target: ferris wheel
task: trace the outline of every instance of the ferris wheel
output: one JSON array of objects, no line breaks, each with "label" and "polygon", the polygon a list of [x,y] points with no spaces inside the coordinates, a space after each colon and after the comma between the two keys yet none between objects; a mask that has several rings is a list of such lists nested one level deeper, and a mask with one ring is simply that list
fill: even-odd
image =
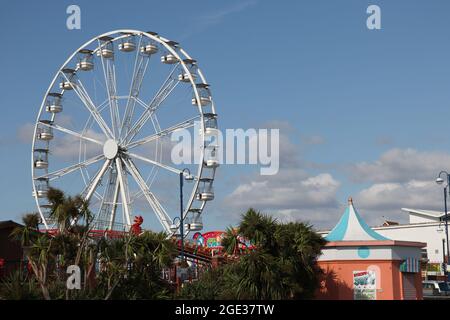
[{"label": "ferris wheel", "polygon": [[[179,202],[178,197],[180,178],[192,182],[183,184],[187,195],[183,204],[183,216],[186,222],[185,226],[176,225],[176,229],[184,228],[185,234],[203,228],[201,216],[206,203],[214,199],[213,183],[216,169],[219,165],[217,154],[217,116],[209,87],[197,63],[178,44],[155,33],[135,30],[117,30],[100,35],[85,43],[71,55],[56,73],[44,97],[36,119],[31,157],[33,193],[44,227],[51,230],[55,225],[49,214],[50,206],[46,198],[50,187],[60,188],[69,194],[79,194],[87,201],[94,216],[94,229],[99,230],[129,230],[135,215],[142,215],[152,228],[161,229],[169,234],[174,234],[174,217],[179,216]],[[181,132],[188,133],[194,142],[180,152],[185,157],[190,157],[191,162],[173,161],[174,145],[173,134]]]}]

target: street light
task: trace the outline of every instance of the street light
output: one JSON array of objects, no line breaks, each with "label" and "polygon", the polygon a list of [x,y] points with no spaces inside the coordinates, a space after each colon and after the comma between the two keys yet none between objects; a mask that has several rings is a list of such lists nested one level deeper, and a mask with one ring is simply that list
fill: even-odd
[{"label": "street light", "polygon": [[[447,191],[448,189],[450,195],[450,192],[449,185],[450,187],[450,177],[449,173],[445,171],[441,171],[438,176],[436,180],[436,184],[442,185],[446,180],[446,183],[444,187],[444,199],[445,219],[445,224],[446,242],[446,246],[447,260],[450,256],[449,242],[448,231],[448,220],[447,199]],[[444,257],[444,264],[445,262],[445,255]],[[444,176],[445,180],[441,177]],[[447,274],[447,272],[445,269],[445,273]]]},{"label": "street light", "polygon": [[[182,264],[184,261],[184,222],[183,211],[184,213],[183,204],[183,186],[184,180],[191,181],[195,178],[191,175],[191,174],[189,169],[186,168],[179,172],[180,186],[180,216],[174,218],[171,226],[170,227],[171,231],[175,233],[178,228],[180,229],[181,245],[181,250],[180,255]],[[179,224],[177,226],[177,220],[179,220]]]}]

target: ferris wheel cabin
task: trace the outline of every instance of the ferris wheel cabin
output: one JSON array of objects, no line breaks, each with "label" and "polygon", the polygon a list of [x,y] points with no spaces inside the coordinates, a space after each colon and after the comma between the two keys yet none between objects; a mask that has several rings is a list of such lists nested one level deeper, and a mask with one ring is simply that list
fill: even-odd
[{"label": "ferris wheel cabin", "polygon": [[74,69],[66,68],[64,69],[61,70],[61,71],[64,75],[63,74],[62,79],[60,85],[60,89],[62,89],[66,91],[72,90],[75,88],[76,84],[75,85],[76,72]]},{"label": "ferris wheel cabin", "polygon": [[198,191],[197,196],[197,200],[202,201],[209,201],[214,199],[214,191],[212,183],[213,183],[213,179],[209,178],[202,178],[198,180],[200,182]]},{"label": "ferris wheel cabin", "polygon": [[36,183],[36,186],[35,184],[36,191],[33,191],[33,196],[37,196],[39,198],[44,198],[47,196],[49,188],[49,179],[47,178],[37,178],[35,179]]},{"label": "ferris wheel cabin", "polygon": [[158,51],[158,47],[155,45],[151,43],[149,43],[140,47],[140,50],[141,54],[147,55],[151,55],[157,53]]},{"label": "ferris wheel cabin", "polygon": [[100,48],[97,52],[97,56],[101,56],[101,57],[106,59],[110,59],[114,57],[114,51],[113,44],[112,42],[113,38],[108,36],[103,36],[105,37],[100,37],[99,40],[101,43]]},{"label": "ferris wheel cabin", "polygon": [[204,114],[205,120],[204,119],[205,127],[205,134],[208,135],[217,135],[218,133],[217,114],[211,113],[206,113]]},{"label": "ferris wheel cabin", "polygon": [[214,145],[210,146],[206,146],[205,149],[205,155],[204,166],[207,168],[216,168],[220,165],[217,152],[218,146]]},{"label": "ferris wheel cabin", "polygon": [[128,36],[122,39],[118,46],[119,50],[123,52],[131,52],[135,50],[136,48],[135,40],[133,35],[128,35]]},{"label": "ferris wheel cabin", "polygon": [[35,149],[34,152],[34,167],[38,169],[47,169],[48,167],[48,154],[49,150],[47,149]]},{"label": "ferris wheel cabin", "polygon": [[208,84],[200,83],[196,85],[200,98],[200,102],[198,102],[196,97],[194,96],[192,99],[192,105],[196,106],[200,104],[201,107],[206,106],[210,104],[211,102],[211,98]]},{"label": "ferris wheel cabin", "polygon": [[36,131],[36,138],[40,140],[47,141],[49,141],[53,139],[53,131],[51,127],[48,126],[52,124],[52,121],[48,120],[40,120]]},{"label": "ferris wheel cabin", "polygon": [[185,228],[190,231],[199,231],[203,229],[203,224],[201,216],[201,209],[198,209],[193,208],[189,209],[188,214],[189,215],[186,219]]},{"label": "ferris wheel cabin", "polygon": [[77,64],[77,68],[83,71],[89,71],[93,69],[94,68],[93,57],[93,51],[91,50],[85,49],[81,49],[79,52],[79,61]]},{"label": "ferris wheel cabin", "polygon": [[[189,70],[193,80],[195,81],[197,77],[196,72],[195,74],[196,64],[196,60],[190,59],[184,59],[183,61]],[[190,82],[189,73],[182,73],[178,75],[178,80],[182,82]]]},{"label": "ferris wheel cabin", "polygon": [[161,62],[165,64],[174,64],[178,62],[178,60],[174,55],[170,54],[166,55],[165,55],[161,57]]},{"label": "ferris wheel cabin", "polygon": [[62,112],[63,108],[62,105],[62,94],[58,93],[49,93],[47,97],[46,106],[46,111],[52,113],[58,113]]}]

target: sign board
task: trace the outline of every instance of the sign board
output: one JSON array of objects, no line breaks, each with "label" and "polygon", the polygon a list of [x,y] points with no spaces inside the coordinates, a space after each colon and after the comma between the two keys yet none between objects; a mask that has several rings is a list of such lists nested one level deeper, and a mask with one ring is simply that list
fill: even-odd
[{"label": "sign board", "polygon": [[196,242],[197,245],[206,247],[211,248],[221,248],[221,242],[225,233],[226,232],[218,231],[211,231],[213,232],[208,232],[203,234],[197,233],[193,237]]},{"label": "sign board", "polygon": [[372,270],[366,270],[364,271],[353,271],[353,284],[354,300],[376,300],[376,272]]},{"label": "sign board", "polygon": [[[197,245],[207,247],[212,249],[216,248],[218,249],[222,248],[221,242],[226,233],[222,231],[212,231],[201,234],[198,231],[193,237]],[[253,249],[254,247],[252,243],[248,240],[241,236],[237,236],[240,243],[239,246],[242,249],[246,248],[249,249]]]}]

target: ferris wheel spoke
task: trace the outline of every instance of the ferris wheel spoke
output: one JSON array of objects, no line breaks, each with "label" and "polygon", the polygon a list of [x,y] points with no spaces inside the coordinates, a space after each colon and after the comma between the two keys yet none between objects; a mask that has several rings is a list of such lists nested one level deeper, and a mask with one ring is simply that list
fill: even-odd
[{"label": "ferris wheel spoke", "polygon": [[91,198],[102,178],[106,172],[112,160],[108,159],[107,159],[103,165],[99,170],[97,173],[90,182],[81,193],[86,201],[89,201]]},{"label": "ferris wheel spoke", "polygon": [[[77,78],[78,87],[76,85],[74,90],[79,90],[80,93],[84,96],[86,101],[85,105],[88,106],[89,109],[94,119],[100,127],[105,134],[107,136],[111,138],[113,137],[113,133],[111,131],[109,127],[101,115],[98,108],[95,105],[84,87],[84,86],[79,78]],[[115,79],[115,74],[114,77]]]},{"label": "ferris wheel spoke", "polygon": [[165,229],[166,232],[171,233],[170,227],[171,219],[159,201],[153,193],[149,189],[144,179],[141,175],[139,171],[131,159],[125,159],[124,162],[128,170],[138,185],[147,201],[152,209],[155,213],[158,219]]},{"label": "ferris wheel spoke", "polygon": [[131,226],[131,218],[129,205],[128,196],[128,186],[126,182],[126,178],[124,175],[124,171],[122,165],[121,160],[118,156],[115,160],[118,175],[118,179],[120,186],[120,192],[122,203],[122,205],[125,215],[126,222],[128,227]]},{"label": "ferris wheel spoke", "polygon": [[104,146],[103,145],[104,143],[95,139],[92,138],[79,133],[61,126],[53,123],[44,122],[40,121],[39,124],[65,133],[76,137],[84,140],[92,142],[96,144]]},{"label": "ferris wheel spoke", "polygon": [[147,107],[141,115],[136,122],[128,132],[123,140],[126,143],[130,141],[139,133],[142,128],[146,123],[151,116],[166,99],[172,92],[180,82],[178,79],[173,77],[175,71],[180,63],[177,63],[173,68],[166,79],[163,84],[147,106]]},{"label": "ferris wheel spoke", "polygon": [[[148,163],[159,167],[167,170],[171,172],[175,173],[179,175],[183,171],[165,164],[161,163],[157,161],[153,160],[147,158],[134,153],[127,152],[127,156],[128,155],[132,157]],[[193,177],[194,180],[198,180],[198,177],[194,176]]]},{"label": "ferris wheel spoke", "polygon": [[46,178],[50,180],[50,181],[58,178],[82,168],[86,167],[99,161],[104,158],[104,154],[101,154],[86,160],[80,163],[75,164],[52,172],[41,176],[36,179]]},{"label": "ferris wheel spoke", "polygon": [[[112,138],[113,136],[109,128],[100,114],[97,108],[88,94],[85,89],[80,79],[76,77],[76,83],[72,87],[76,94],[86,107],[89,111],[101,129],[107,137]],[[60,72],[66,80],[68,82],[73,82],[67,76],[64,72]]]},{"label": "ferris wheel spoke", "polygon": [[[120,120],[117,99],[117,89],[115,69],[114,59],[105,59],[101,53],[100,55],[105,83],[109,103],[111,120],[112,126],[112,131],[115,138],[118,134],[118,129]],[[102,45],[99,40],[99,46],[101,49]]]},{"label": "ferris wheel spoke", "polygon": [[173,132],[177,130],[186,129],[194,126],[195,124],[195,120],[201,119],[200,118],[200,116],[196,116],[189,119],[172,126],[166,129],[164,129],[154,134],[148,136],[144,138],[133,142],[125,146],[128,150],[135,147],[140,146],[168,135]]},{"label": "ferris wheel spoke", "polygon": [[[139,95],[142,83],[146,73],[150,59],[151,55],[140,54],[140,50],[136,50],[134,66],[133,72],[127,104],[125,110],[120,132],[121,138],[122,138],[127,134],[130,129],[135,107],[136,99]],[[142,34],[139,41],[138,49],[140,47],[142,40]]]},{"label": "ferris wheel spoke", "polygon": [[120,184],[116,173],[116,180],[115,184],[114,191],[111,208],[109,226],[109,230],[113,230],[115,218],[116,216],[117,207],[118,203],[119,191]]}]

